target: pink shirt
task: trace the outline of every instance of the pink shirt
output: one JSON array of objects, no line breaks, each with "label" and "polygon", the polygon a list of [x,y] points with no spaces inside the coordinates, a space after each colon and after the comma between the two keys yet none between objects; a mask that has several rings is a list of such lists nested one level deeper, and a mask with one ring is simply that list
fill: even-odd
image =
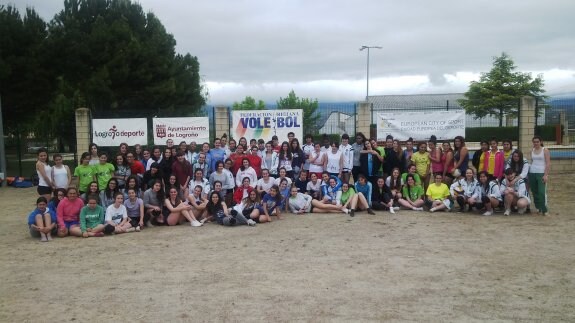
[{"label": "pink shirt", "polygon": [[57,220],[59,228],[65,228],[65,222],[75,221],[79,221],[79,217],[81,210],[84,206],[83,200],[77,197],[74,201],[70,201],[66,196],[64,199],[59,202],[57,209]]}]

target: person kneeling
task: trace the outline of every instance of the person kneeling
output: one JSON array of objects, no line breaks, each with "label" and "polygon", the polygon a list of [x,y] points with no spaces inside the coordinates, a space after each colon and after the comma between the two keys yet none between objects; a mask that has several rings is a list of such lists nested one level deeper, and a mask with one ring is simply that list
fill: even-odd
[{"label": "person kneeling", "polygon": [[510,215],[512,206],[517,208],[519,214],[524,214],[529,206],[531,202],[529,196],[525,183],[523,179],[516,180],[514,169],[508,168],[505,172],[505,179],[501,182],[500,189],[501,194],[503,197],[505,209],[504,215],[506,216]]}]

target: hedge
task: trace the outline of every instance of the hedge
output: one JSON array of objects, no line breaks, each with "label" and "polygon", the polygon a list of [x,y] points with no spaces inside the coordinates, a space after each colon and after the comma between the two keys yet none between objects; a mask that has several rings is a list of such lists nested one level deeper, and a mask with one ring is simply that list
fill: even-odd
[{"label": "hedge", "polygon": [[[518,127],[483,127],[479,128],[466,128],[465,140],[471,142],[477,142],[495,137],[500,140],[507,139],[514,141],[518,141],[519,134]],[[555,131],[556,125],[544,125],[540,126],[536,126],[535,133],[541,136],[544,141],[555,141]]]}]

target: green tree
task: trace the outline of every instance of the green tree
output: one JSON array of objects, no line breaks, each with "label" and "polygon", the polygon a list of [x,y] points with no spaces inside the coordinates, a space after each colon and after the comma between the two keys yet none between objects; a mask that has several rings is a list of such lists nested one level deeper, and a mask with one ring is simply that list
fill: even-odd
[{"label": "green tree", "polygon": [[320,117],[317,110],[319,106],[317,99],[301,98],[297,97],[294,91],[292,89],[286,98],[281,98],[277,101],[277,105],[278,109],[303,109],[303,125],[304,133],[309,133],[314,134],[318,133],[319,129],[317,123]]},{"label": "green tree", "polygon": [[503,126],[503,120],[504,116],[517,117],[520,97],[527,95],[541,97],[545,91],[543,87],[544,83],[543,76],[539,74],[534,80],[530,73],[517,72],[512,58],[503,52],[500,57],[493,57],[493,67],[489,72],[481,74],[480,80],[471,82],[468,90],[464,95],[465,99],[460,99],[459,102],[466,112],[472,114],[476,119],[488,116],[493,116],[499,118],[499,127]]},{"label": "green tree", "polygon": [[22,18],[15,7],[0,5],[0,95],[2,95],[2,110],[7,133],[14,132],[18,124],[21,131],[29,130],[39,111],[45,110],[51,98],[54,87],[54,79],[47,67],[50,63],[44,55],[45,51],[44,43],[47,36],[46,24],[31,7]]},{"label": "green tree", "polygon": [[260,100],[256,101],[253,97],[249,96],[246,96],[244,100],[240,102],[234,102],[232,106],[233,111],[234,110],[262,110],[266,109],[264,101]]},{"label": "green tree", "polygon": [[118,110],[129,111],[133,116],[145,114],[147,117],[152,110],[158,115],[166,116],[191,114],[205,103],[199,75],[199,64],[196,57],[189,55],[176,55],[175,50],[176,42],[153,13],[144,13],[140,4],[127,0],[88,1],[84,0],[65,0],[63,10],[54,17],[48,28],[50,36],[48,40],[55,72],[65,83],[73,85],[74,93],[78,91],[89,108],[97,114],[115,115]]}]

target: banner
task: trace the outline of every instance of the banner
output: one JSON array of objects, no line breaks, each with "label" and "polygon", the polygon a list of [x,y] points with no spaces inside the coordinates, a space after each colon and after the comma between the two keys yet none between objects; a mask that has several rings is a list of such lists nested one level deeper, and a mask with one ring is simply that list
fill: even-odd
[{"label": "banner", "polygon": [[198,145],[205,142],[209,142],[209,121],[208,117],[185,117],[181,118],[153,118],[153,123],[154,145],[166,145],[166,141],[172,138],[176,147],[181,141],[185,141],[188,144],[194,140]]},{"label": "banner", "polygon": [[114,146],[118,147],[121,143],[126,143],[131,146],[138,144],[146,146],[148,137],[147,128],[147,118],[133,118],[131,119],[92,119],[93,142],[100,146]]},{"label": "banner", "polygon": [[277,135],[280,143],[287,140],[287,133],[293,132],[300,142],[300,144],[304,142],[303,133],[303,109],[292,109],[288,110],[247,110],[233,111],[231,135],[236,140],[244,136],[248,141],[252,139],[264,139],[266,142],[271,140],[272,136]]},{"label": "banner", "polygon": [[378,113],[377,124],[377,139],[384,141],[387,135],[391,135],[397,140],[404,141],[411,137],[415,140],[429,140],[430,136],[434,135],[440,140],[452,139],[457,136],[465,136],[465,111],[460,109],[449,111],[429,111],[407,112]]}]

